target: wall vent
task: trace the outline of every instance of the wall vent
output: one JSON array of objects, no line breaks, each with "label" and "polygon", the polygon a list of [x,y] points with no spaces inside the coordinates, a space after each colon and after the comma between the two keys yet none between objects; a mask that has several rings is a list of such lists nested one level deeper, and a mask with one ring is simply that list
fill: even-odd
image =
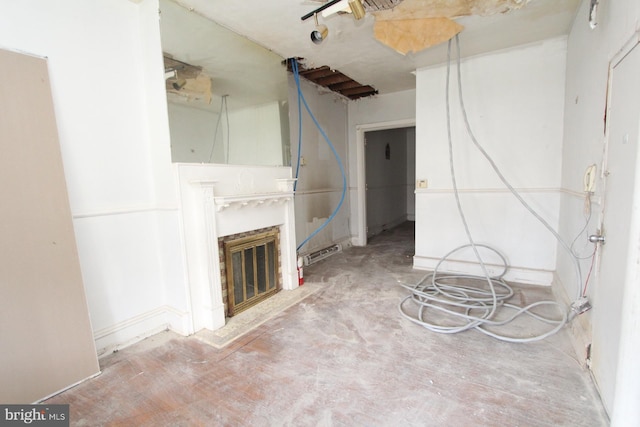
[{"label": "wall vent", "polygon": [[334,254],[342,251],[342,245],[336,244],[326,248],[316,251],[303,257],[304,265],[306,266],[314,263],[324,259]]}]

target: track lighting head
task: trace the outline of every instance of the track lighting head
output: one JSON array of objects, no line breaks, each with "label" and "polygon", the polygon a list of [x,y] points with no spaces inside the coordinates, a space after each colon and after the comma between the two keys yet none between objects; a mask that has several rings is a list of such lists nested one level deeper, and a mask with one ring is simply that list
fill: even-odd
[{"label": "track lighting head", "polygon": [[172,85],[175,90],[179,90],[183,88],[186,84],[187,83],[185,79],[182,79],[178,78],[177,80],[172,83]]},{"label": "track lighting head", "polygon": [[354,18],[354,19],[359,20],[363,18],[364,18],[366,12],[362,3],[361,0],[349,0],[348,3]]},{"label": "track lighting head", "polygon": [[328,35],[328,30],[327,26],[322,24],[318,24],[317,14],[314,14],[314,17],[316,25],[316,29],[311,32],[310,37],[313,43],[318,44],[322,43]]}]

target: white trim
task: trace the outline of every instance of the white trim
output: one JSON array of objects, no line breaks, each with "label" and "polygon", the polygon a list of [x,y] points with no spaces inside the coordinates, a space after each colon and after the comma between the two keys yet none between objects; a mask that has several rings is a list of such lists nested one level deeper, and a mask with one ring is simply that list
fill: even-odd
[{"label": "white trim", "polygon": [[80,213],[72,214],[72,219],[79,219],[97,217],[117,215],[123,215],[140,213],[155,212],[175,212],[179,211],[179,207],[172,207],[144,206],[142,207],[136,207],[116,209],[105,210],[101,211],[85,212]]},{"label": "white trim", "polygon": [[204,288],[199,289],[199,294],[203,303],[202,308],[205,313],[203,324],[205,328],[212,330],[218,329],[225,325],[226,319],[222,294],[222,283],[220,273],[221,269],[220,262],[220,253],[218,243],[219,234],[217,228],[217,224],[214,203],[215,205],[215,189],[216,181],[200,182],[205,219],[204,224],[204,240],[206,243],[205,253],[206,255],[205,262],[207,266],[207,282]]},{"label": "white trim", "polygon": [[365,171],[366,167],[365,150],[365,140],[364,136],[365,132],[391,129],[412,127],[416,126],[416,118],[404,119],[366,124],[359,124],[355,126],[356,130],[356,171],[357,181],[356,190],[357,212],[358,226],[357,235],[352,240],[353,246],[366,246],[367,242],[366,223],[366,176]]},{"label": "white trim", "polygon": [[[616,67],[640,42],[640,31],[636,31],[630,38],[611,59],[609,68],[611,69]],[[608,93],[609,97],[608,101],[610,101],[610,96],[611,92],[609,89]],[[610,106],[610,102],[608,102],[606,106]],[[611,82],[609,78],[609,86]]]},{"label": "white trim", "polygon": [[272,203],[284,203],[293,200],[293,193],[272,193],[268,194],[264,194],[229,196],[224,196],[214,197],[215,206],[216,211],[219,212],[225,209],[230,208],[240,209],[241,208],[248,207],[252,208],[261,205],[268,205]]},{"label": "white trim", "polygon": [[[563,188],[515,188],[516,192],[520,194],[531,193],[557,193],[579,199],[584,199],[586,195],[585,192],[576,191]],[[511,194],[511,190],[504,188],[473,188],[465,189],[464,188],[456,190],[460,193],[480,193]],[[437,194],[453,194],[455,190],[448,188],[444,189],[426,188],[417,188],[413,191],[416,195]],[[600,205],[603,202],[601,197],[597,197],[592,194],[591,193],[590,198],[592,204]]]},{"label": "white trim", "polygon": [[[304,190],[296,190],[295,195],[307,195],[316,194],[337,193],[341,193],[343,189],[342,188],[326,188],[322,189]],[[351,187],[350,186],[349,190],[353,190],[355,188]]]},{"label": "white trim", "polygon": [[[459,193],[495,193],[502,194],[506,193],[511,194],[511,190],[504,188],[470,188],[468,189],[460,188],[456,191]],[[557,193],[563,191],[558,188],[515,188],[516,192],[521,193]],[[427,194],[431,193],[444,194],[450,194],[455,192],[454,189],[448,188],[443,189],[423,188],[419,188],[415,190],[415,194]]]},{"label": "white trim", "polygon": [[190,324],[190,313],[178,311],[174,308],[165,305],[138,315],[116,324],[93,332],[98,357],[102,357],[131,345],[148,337],[169,329],[173,330],[177,333],[184,335],[188,334],[188,328]]},{"label": "white trim", "polygon": [[[504,277],[504,280],[515,283],[548,286],[552,284],[554,276],[552,271],[528,269],[528,268],[510,266]],[[464,261],[448,260],[441,265],[439,271],[444,273],[467,274],[472,274],[476,275],[481,274],[479,264],[474,262]],[[413,268],[419,270],[424,270],[433,271],[437,265],[441,262],[441,258],[414,256],[414,261]],[[498,274],[504,270],[502,266],[487,264],[486,266],[489,274]]]}]

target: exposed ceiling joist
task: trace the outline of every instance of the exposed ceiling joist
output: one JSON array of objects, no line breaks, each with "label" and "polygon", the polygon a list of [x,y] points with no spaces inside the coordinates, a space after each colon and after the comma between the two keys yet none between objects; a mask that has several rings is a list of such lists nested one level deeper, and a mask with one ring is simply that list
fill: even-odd
[{"label": "exposed ceiling joist", "polygon": [[[337,70],[332,70],[327,66],[305,69],[299,59],[299,75],[317,85],[328,89],[343,96],[353,100],[378,94],[378,91],[369,85],[364,85],[356,81]],[[292,72],[291,63],[288,59],[287,64],[287,69]]]}]

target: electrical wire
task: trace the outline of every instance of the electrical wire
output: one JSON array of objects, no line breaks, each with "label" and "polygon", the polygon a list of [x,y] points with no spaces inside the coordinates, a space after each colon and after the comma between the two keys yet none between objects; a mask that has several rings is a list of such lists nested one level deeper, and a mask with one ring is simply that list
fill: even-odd
[{"label": "electrical wire", "polygon": [[[229,95],[225,95],[221,97],[221,101],[219,111],[219,113],[214,132],[214,138],[209,157],[208,161],[210,164],[213,156],[214,150],[217,140],[218,131],[220,123],[223,113],[223,107],[226,112],[227,120],[227,134],[229,132],[228,110],[226,110],[226,99]],[[228,150],[229,140],[227,135],[227,154],[226,161],[228,164]]]},{"label": "electrical wire", "polygon": [[[298,251],[324,228],[334,219],[341,207],[345,198],[347,186],[346,174],[341,160],[334,145],[328,137],[313,114],[306,101],[302,92],[301,88],[297,62],[295,58],[291,58],[291,63],[298,94],[298,100],[301,101],[319,131],[330,148],[338,164],[342,178],[342,188],[341,197],[339,202],[334,210],[324,223],[322,224],[296,247]],[[301,115],[299,112],[300,127],[300,135],[298,151],[298,168],[299,170],[301,147]],[[298,176],[298,171],[296,171],[296,179]]]},{"label": "electrical wire", "polygon": [[[507,302],[513,295],[513,290],[503,279],[508,267],[505,257],[496,250],[488,246],[475,243],[470,231],[460,200],[455,175],[451,129],[451,111],[449,98],[451,66],[451,39],[448,46],[446,86],[447,133],[449,149],[450,171],[457,209],[465,230],[469,244],[458,247],[446,254],[438,263],[431,274],[426,276],[413,286],[401,285],[411,290],[411,294],[402,300],[398,308],[403,317],[432,331],[440,333],[457,333],[471,329],[475,329],[487,335],[502,341],[523,343],[542,340],[556,333],[568,322],[568,314],[566,308],[554,301],[540,301],[521,307]],[[467,132],[476,147],[490,164],[500,179],[523,206],[550,231],[569,253],[575,264],[578,283],[578,296],[582,293],[582,284],[580,267],[570,247],[563,241],[561,237],[519,194],[504,177],[493,160],[478,142],[469,123],[463,98],[461,75],[459,38],[456,34],[458,94],[460,107]],[[483,276],[440,274],[441,265],[453,254],[466,248],[471,248],[482,271]],[[486,328],[507,325],[523,313],[543,323],[551,325],[547,331],[530,336],[508,336]],[[497,255],[502,261],[503,271],[497,276],[491,276],[479,252],[478,248],[485,248]],[[555,307],[560,313],[560,318],[550,318],[537,313],[533,309],[545,306]],[[444,314],[439,323],[426,319],[427,311],[434,311]],[[408,300],[414,303],[412,314],[408,310]],[[505,317],[503,309],[508,309],[514,312]],[[476,286],[468,284],[476,282]],[[498,320],[498,315],[504,318]],[[484,282],[487,286],[481,287]]]},{"label": "electrical wire", "polygon": [[230,130],[229,121],[228,106],[227,99],[228,95],[223,95],[225,113],[227,128],[227,136],[226,140],[227,144],[226,151],[226,164],[229,164],[230,144]]},{"label": "electrical wire", "polygon": [[583,287],[581,296],[585,298],[587,294],[587,290],[589,282],[593,269],[595,262],[598,245],[595,245],[593,252],[591,256],[591,262],[590,266],[589,271],[585,280],[584,287]]}]

